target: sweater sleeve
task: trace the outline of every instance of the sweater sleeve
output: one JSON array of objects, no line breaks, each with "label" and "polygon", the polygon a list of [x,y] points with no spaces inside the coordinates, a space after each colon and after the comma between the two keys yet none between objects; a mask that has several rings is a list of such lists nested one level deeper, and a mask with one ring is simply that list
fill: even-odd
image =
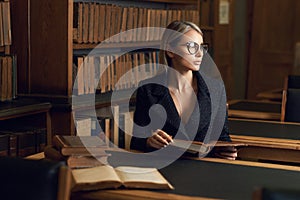
[{"label": "sweater sleeve", "polygon": [[230,143],[231,139],[229,134],[228,121],[228,114],[226,109],[226,114],[224,122],[224,124],[221,134],[219,138],[220,141],[229,141]]},{"label": "sweater sleeve", "polygon": [[136,106],[134,114],[134,120],[133,118],[134,123],[133,128],[133,135],[131,139],[130,148],[133,149],[141,151],[148,151],[147,144],[146,145],[147,139],[151,134],[151,130],[147,130],[146,126],[148,125],[150,121],[150,116],[149,118],[148,111],[150,106],[147,100],[147,95],[143,87],[139,87],[137,91],[136,98]]}]

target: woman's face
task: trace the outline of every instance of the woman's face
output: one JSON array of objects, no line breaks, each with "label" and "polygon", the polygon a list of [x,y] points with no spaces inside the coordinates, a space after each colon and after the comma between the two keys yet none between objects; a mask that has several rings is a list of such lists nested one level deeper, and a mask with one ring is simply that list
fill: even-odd
[{"label": "woman's face", "polygon": [[198,71],[200,68],[200,64],[201,64],[204,53],[202,49],[201,44],[203,44],[203,37],[198,32],[193,29],[191,29],[183,35],[182,39],[179,41],[176,47],[172,47],[172,51],[177,53],[168,52],[169,57],[171,57],[172,61],[172,67],[178,70],[179,71],[188,71],[186,70]]}]

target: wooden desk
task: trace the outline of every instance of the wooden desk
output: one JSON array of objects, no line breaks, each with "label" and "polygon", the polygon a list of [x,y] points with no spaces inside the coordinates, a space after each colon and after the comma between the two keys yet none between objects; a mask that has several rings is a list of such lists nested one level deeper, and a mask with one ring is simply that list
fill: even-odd
[{"label": "wooden desk", "polygon": [[[185,199],[189,200],[236,199],[251,199],[253,193],[256,188],[265,187],[276,187],[286,189],[298,189],[300,182],[300,167],[296,166],[290,166],[275,164],[263,163],[238,160],[233,161],[215,158],[194,158],[193,160],[179,159],[168,166],[159,170],[170,182],[175,188],[175,190],[134,190],[128,189],[106,190],[102,190],[82,192],[73,192],[71,200],[88,199],[112,199],[116,200],[120,199],[124,200],[129,199],[154,199],[158,200],[163,199]],[[128,158],[127,154],[124,156],[109,160],[111,164],[116,166],[116,162],[120,165],[127,164]],[[35,154],[37,155],[28,157],[28,159],[40,159],[42,154]]]},{"label": "wooden desk", "polygon": [[78,192],[72,194],[72,199],[127,199],[212,199],[252,199],[252,194],[257,187],[283,187],[292,189],[296,189],[300,183],[300,167],[284,166],[280,165],[241,161],[229,161],[220,159],[208,158],[198,160],[178,160],[166,167],[159,170],[170,182],[175,188],[175,190],[158,190],[154,191],[144,190],[101,190],[90,192]]},{"label": "wooden desk", "polygon": [[41,102],[34,100],[25,98],[22,98],[18,99],[6,102],[1,102],[0,105],[0,121],[18,118],[36,115],[40,114],[45,116],[45,123],[47,134],[47,143],[50,144],[52,136],[51,119],[50,114],[51,104],[47,102]]},{"label": "wooden desk", "polygon": [[280,121],[281,111],[281,103],[277,102],[264,101],[246,100],[230,100],[232,101],[228,101],[228,116],[232,118],[239,118],[254,119],[271,120]]},{"label": "wooden desk", "polygon": [[240,142],[247,143],[249,146],[241,148],[238,153],[238,156],[243,159],[254,159],[263,160],[278,161],[296,163],[300,163],[300,123],[273,122],[269,121],[253,120],[229,119],[229,129],[231,137],[234,142]]}]

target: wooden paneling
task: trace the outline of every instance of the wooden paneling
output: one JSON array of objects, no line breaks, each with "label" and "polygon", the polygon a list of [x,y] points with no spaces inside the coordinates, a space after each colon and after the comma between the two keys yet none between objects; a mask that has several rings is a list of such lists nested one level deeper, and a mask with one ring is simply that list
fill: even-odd
[{"label": "wooden paneling", "polygon": [[299,1],[291,0],[254,0],[253,9],[253,14],[251,30],[249,63],[248,76],[247,98],[254,99],[258,93],[267,90],[283,87],[284,81],[284,77],[292,72],[294,56],[294,48],[296,41],[300,40],[299,23],[296,17],[298,14],[300,7]]},{"label": "wooden paneling", "polygon": [[229,23],[227,24],[220,24],[219,21],[219,9],[220,1],[222,0],[217,0],[214,6],[214,13],[215,11],[214,17],[215,28],[214,35],[214,60],[222,76],[225,86],[228,100],[229,99],[230,99],[232,92],[233,84],[234,84],[232,79],[233,73],[232,69],[233,63],[233,24],[234,4],[234,0],[228,0],[229,4]]},{"label": "wooden paneling", "polygon": [[72,78],[68,78],[71,74],[72,58],[70,51],[72,51],[72,37],[70,37],[72,33],[72,25],[70,21],[72,14],[72,7],[73,3],[69,3],[69,0],[42,1],[38,0],[31,0],[30,9],[30,55],[31,59],[30,68],[30,93],[34,94],[37,93],[45,93],[55,95],[68,95],[71,90],[70,82]]},{"label": "wooden paneling", "polygon": [[11,10],[12,18],[11,16],[12,28],[12,44],[11,53],[17,56],[17,70],[18,84],[17,88],[19,93],[27,93],[29,84],[28,83],[29,76],[28,71],[28,15],[28,0],[10,0],[11,6]]}]

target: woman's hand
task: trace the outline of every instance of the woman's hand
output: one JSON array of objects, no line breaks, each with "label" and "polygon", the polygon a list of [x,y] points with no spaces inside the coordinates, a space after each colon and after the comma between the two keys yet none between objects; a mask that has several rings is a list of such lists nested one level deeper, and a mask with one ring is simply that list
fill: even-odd
[{"label": "woman's hand", "polygon": [[165,132],[159,129],[155,131],[154,131],[152,135],[152,136],[147,139],[147,146],[150,147],[154,148],[159,149],[163,147],[165,147],[170,144],[169,143],[173,141],[172,138],[173,137],[169,135]]},{"label": "woman's hand", "polygon": [[214,147],[213,151],[213,155],[216,157],[230,160],[235,160],[237,156],[237,150],[236,148],[232,146],[227,146],[229,147]]}]

